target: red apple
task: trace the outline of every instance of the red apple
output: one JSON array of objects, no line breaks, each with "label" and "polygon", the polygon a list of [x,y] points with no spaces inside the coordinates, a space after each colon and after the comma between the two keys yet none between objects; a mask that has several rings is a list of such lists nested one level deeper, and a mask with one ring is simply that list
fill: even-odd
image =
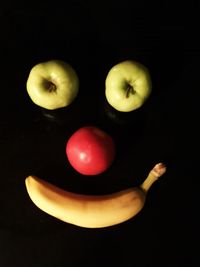
[{"label": "red apple", "polygon": [[111,136],[102,130],[94,126],[87,126],[79,129],[71,136],[67,142],[66,147],[66,151],[67,157],[70,163],[75,170],[84,175],[96,175],[101,173],[105,171],[109,168],[113,161],[115,156],[115,144]]}]

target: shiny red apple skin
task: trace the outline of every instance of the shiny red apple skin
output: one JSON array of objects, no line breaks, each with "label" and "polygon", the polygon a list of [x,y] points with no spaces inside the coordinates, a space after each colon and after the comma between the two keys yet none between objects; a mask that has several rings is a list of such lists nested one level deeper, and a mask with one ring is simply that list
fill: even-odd
[{"label": "shiny red apple skin", "polygon": [[81,128],[74,132],[67,142],[66,147],[66,154],[69,161],[72,167],[78,172],[84,175],[95,175],[100,174],[105,171],[110,167],[114,160],[116,152],[115,144],[113,138],[108,134],[102,130],[97,127],[93,126],[86,126]]}]

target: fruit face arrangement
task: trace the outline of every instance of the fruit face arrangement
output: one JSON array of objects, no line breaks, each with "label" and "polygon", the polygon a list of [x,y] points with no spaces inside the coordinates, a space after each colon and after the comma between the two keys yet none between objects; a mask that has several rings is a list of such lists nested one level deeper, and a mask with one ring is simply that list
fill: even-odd
[{"label": "fruit face arrangement", "polygon": [[[26,188],[30,198],[37,207],[52,216],[67,223],[73,224],[81,227],[92,228],[96,228],[107,227],[121,223],[135,216],[143,207],[145,203],[147,193],[153,183],[166,172],[166,166],[162,163],[158,163],[150,171],[144,181],[140,186],[105,195],[88,195],[78,194],[61,189],[35,176],[28,176],[25,180]],[[70,105],[77,96],[79,88],[79,83],[77,74],[70,65],[59,60],[52,60],[47,62],[41,63],[33,67],[27,81],[27,92],[34,103],[46,109],[56,109]],[[74,132],[66,143],[66,156],[72,167],[78,172],[83,175],[97,175],[108,170],[115,159],[116,151],[115,143],[110,135],[97,127],[91,125],[83,127]],[[149,96],[151,91],[151,82],[148,70],[142,64],[129,60],[118,64],[111,69],[106,77],[105,94],[107,100],[109,104],[119,111],[124,112],[129,112],[141,107]]]}]

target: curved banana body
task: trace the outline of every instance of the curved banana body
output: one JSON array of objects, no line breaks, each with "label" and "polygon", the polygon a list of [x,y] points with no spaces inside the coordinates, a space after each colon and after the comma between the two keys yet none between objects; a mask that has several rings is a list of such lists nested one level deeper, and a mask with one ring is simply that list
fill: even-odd
[{"label": "curved banana body", "polygon": [[146,195],[148,189],[152,183],[152,179],[156,179],[160,176],[151,171],[146,180],[151,180],[151,184],[146,182],[142,188],[137,187],[131,188],[107,195],[85,195],[69,192],[55,186],[35,176],[28,176],[25,181],[28,194],[35,205],[42,210],[52,216],[65,222],[79,226],[89,228],[98,228],[112,226],[123,222],[135,216],[144,206]]},{"label": "curved banana body", "polygon": [[84,227],[93,228],[105,227],[117,224],[127,220],[132,217],[140,211],[144,203],[145,195],[142,190],[135,188],[124,190],[113,194],[96,196],[90,195],[84,195],[68,192],[34,176],[30,176],[26,178],[26,185],[29,196],[36,206],[45,212],[65,222]]}]

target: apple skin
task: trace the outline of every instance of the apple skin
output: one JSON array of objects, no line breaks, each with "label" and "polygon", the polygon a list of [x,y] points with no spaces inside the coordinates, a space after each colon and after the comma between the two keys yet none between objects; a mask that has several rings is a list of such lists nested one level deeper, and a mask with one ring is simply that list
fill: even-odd
[{"label": "apple skin", "polygon": [[42,62],[35,65],[31,70],[28,77],[26,86],[28,94],[33,102],[37,105],[48,110],[52,110],[65,107],[72,103],[76,97],[79,91],[79,79],[74,69],[67,63],[63,61],[59,60],[49,60],[51,61]]},{"label": "apple skin", "polygon": [[128,112],[132,111],[141,107],[147,99],[151,93],[152,85],[150,74],[148,70],[145,66],[138,62],[131,60],[126,60],[119,63],[112,67],[108,73],[106,78],[105,85],[105,95],[108,102],[112,107],[121,112]]},{"label": "apple skin", "polygon": [[69,161],[72,167],[78,172],[84,175],[96,175],[101,173],[107,170],[110,166],[114,160],[116,152],[115,145],[114,141],[112,137],[102,130],[94,126],[86,126],[80,128],[75,132],[72,135],[67,142],[66,147],[66,154]]}]

